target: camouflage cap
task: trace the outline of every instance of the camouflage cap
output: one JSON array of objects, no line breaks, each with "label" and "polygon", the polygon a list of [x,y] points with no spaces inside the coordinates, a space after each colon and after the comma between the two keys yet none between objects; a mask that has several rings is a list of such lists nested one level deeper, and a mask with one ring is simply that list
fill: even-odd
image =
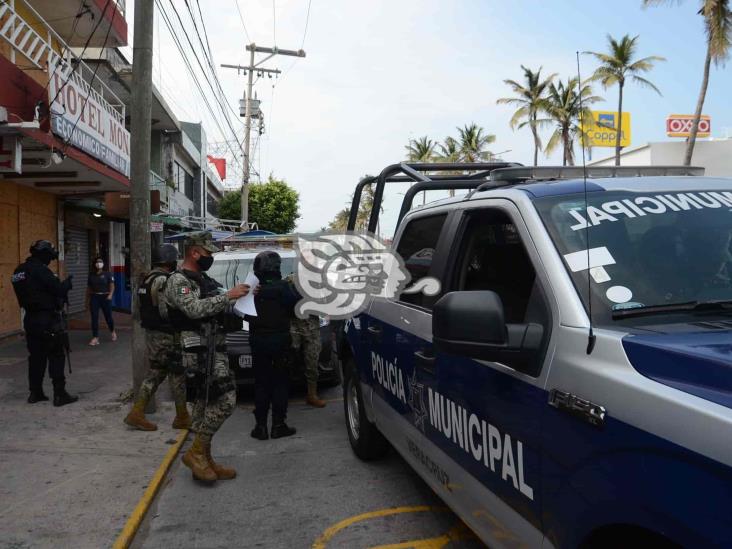
[{"label": "camouflage cap", "polygon": [[185,247],[188,248],[195,246],[199,246],[212,253],[219,251],[218,247],[214,245],[211,233],[208,231],[197,231],[189,233],[185,236],[184,243]]}]

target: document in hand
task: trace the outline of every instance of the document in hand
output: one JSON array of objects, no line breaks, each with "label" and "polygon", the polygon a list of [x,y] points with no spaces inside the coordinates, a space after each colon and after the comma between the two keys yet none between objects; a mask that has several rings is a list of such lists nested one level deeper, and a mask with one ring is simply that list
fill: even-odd
[{"label": "document in hand", "polygon": [[259,281],[252,271],[250,272],[247,277],[244,283],[250,286],[250,293],[247,295],[240,298],[235,302],[234,311],[238,316],[243,317],[246,315],[253,316],[257,316],[254,300],[254,289],[259,285]]}]

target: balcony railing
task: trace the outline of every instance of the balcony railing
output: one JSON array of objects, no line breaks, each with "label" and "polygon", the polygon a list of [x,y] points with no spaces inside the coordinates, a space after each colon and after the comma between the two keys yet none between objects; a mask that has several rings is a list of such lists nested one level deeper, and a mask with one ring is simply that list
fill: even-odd
[{"label": "balcony railing", "polygon": [[[26,0],[21,0],[45,31],[43,36],[18,14],[8,1],[0,3],[0,35],[18,52],[28,59],[30,63],[38,69],[47,71],[50,79],[55,71],[64,81],[71,78],[84,89],[88,90],[92,98],[98,102],[124,126],[125,116],[125,105],[117,95],[105,84],[97,78],[94,82],[95,89],[89,85],[95,74],[91,68],[73,53],[62,37],[56,33],[38,12]],[[63,56],[54,49],[52,42],[57,42],[63,53]],[[124,10],[124,0],[118,0],[117,4]],[[74,65],[79,67],[74,71]]]}]

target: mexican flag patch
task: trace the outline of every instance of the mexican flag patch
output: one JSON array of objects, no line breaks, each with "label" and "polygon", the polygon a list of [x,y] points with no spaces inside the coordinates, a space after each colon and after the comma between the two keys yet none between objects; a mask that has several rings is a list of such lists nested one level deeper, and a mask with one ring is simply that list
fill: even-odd
[{"label": "mexican flag patch", "polygon": [[190,288],[184,286],[179,289],[179,293],[182,295],[186,295],[190,293]]}]

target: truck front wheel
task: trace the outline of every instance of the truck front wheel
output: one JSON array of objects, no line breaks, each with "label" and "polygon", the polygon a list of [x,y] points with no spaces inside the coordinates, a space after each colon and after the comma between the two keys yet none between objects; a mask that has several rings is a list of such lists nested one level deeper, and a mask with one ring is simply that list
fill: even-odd
[{"label": "truck front wheel", "polygon": [[375,460],[385,456],[389,448],[388,442],[373,423],[369,422],[364,409],[362,393],[357,371],[353,360],[349,359],[344,366],[346,377],[344,385],[344,407],[346,423],[350,444],[355,454],[361,459],[367,461]]}]

